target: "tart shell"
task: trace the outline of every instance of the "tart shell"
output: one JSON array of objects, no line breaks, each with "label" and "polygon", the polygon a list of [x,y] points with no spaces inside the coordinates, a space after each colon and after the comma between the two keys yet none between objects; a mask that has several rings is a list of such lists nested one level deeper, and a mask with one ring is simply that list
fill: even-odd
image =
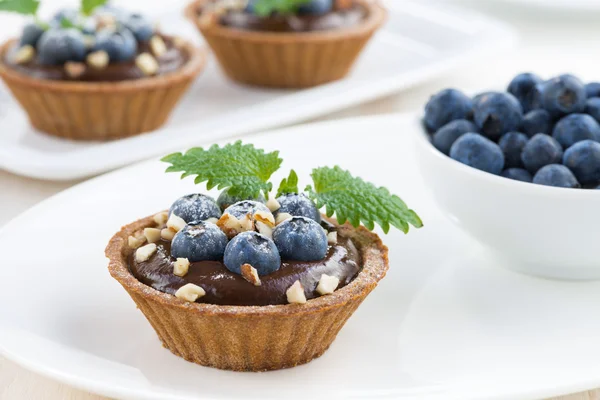
[{"label": "tart shell", "polygon": [[165,293],[156,290],[138,281],[129,270],[128,258],[134,250],[128,247],[128,237],[146,227],[155,226],[153,218],[148,217],[125,226],[110,239],[105,253],[109,260],[109,272],[126,290],[153,327],[165,347],[176,355],[194,363],[215,368],[238,371],[263,371],[287,368],[306,363],[323,354],[329,347],[342,327],[365,298],[385,275],[389,266],[387,249],[377,235],[362,227],[354,228],[347,224],[337,227],[339,231],[353,240],[363,259],[363,269],[351,283],[329,295],[310,300],[303,304],[274,305],[270,306],[228,306],[187,302]]},{"label": "tart shell", "polygon": [[31,124],[34,128],[51,135],[74,140],[104,141],[128,137],[157,129],[165,123],[175,106],[193,81],[202,70],[206,62],[206,51],[195,47],[187,41],[182,48],[189,56],[188,62],[175,72],[159,76],[119,82],[88,82],[64,81],[34,78],[15,71],[4,62],[4,55],[17,40],[9,40],[0,47],[0,75],[9,89],[28,115]]},{"label": "tart shell", "polygon": [[225,73],[233,80],[246,84],[260,86],[286,88],[299,88],[310,87],[341,79],[346,75],[373,34],[386,20],[387,12],[378,2],[366,0],[354,0],[366,8],[367,12],[365,19],[355,26],[333,30],[291,33],[250,31],[233,28],[214,23],[207,24],[198,14],[198,7],[208,0],[196,0],[187,6],[185,14],[196,26],[211,48]]}]

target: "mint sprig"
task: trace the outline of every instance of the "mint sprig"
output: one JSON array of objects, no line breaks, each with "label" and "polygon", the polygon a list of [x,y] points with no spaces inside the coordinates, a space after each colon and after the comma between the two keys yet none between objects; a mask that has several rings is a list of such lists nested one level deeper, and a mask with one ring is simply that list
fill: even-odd
[{"label": "mint sprig", "polygon": [[254,3],[254,13],[259,16],[266,17],[271,15],[275,13],[283,15],[288,15],[297,13],[299,7],[304,4],[310,3],[313,0],[259,0]]},{"label": "mint sprig", "polygon": [[298,177],[295,171],[292,169],[288,177],[283,179],[280,184],[276,196],[278,197],[284,194],[293,193],[299,193],[298,184]]},{"label": "mint sprig", "polygon": [[81,5],[81,13],[86,16],[87,16],[91,15],[94,10],[98,7],[103,5],[107,3],[108,0],[82,0]]},{"label": "mint sprig", "polygon": [[4,11],[13,12],[25,15],[36,15],[37,11],[39,7],[39,0],[0,0],[0,11]]},{"label": "mint sprig", "polygon": [[209,190],[215,187],[219,189],[229,188],[227,192],[233,196],[246,197],[258,197],[262,191],[266,198],[273,187],[269,180],[274,172],[278,170],[283,160],[279,156],[279,151],[266,153],[250,144],[243,144],[240,140],[233,144],[229,144],[222,147],[215,145],[206,150],[198,147],[188,150],[185,154],[175,153],[165,157],[161,160],[172,165],[167,168],[167,172],[183,172],[181,178],[196,175],[195,183],[198,184],[206,181]]},{"label": "mint sprig", "polygon": [[309,185],[305,189],[308,194],[316,203],[318,208],[326,207],[326,215],[330,217],[335,213],[338,222],[342,224],[348,221],[355,227],[359,226],[361,222],[370,230],[374,229],[374,223],[380,225],[386,234],[392,225],[407,234],[410,225],[418,228],[423,226],[422,222],[418,215],[412,210],[397,196],[392,194],[385,187],[378,187],[357,177],[352,176],[349,172],[337,166],[332,168],[328,167],[315,168],[311,174],[314,184],[314,188]]}]

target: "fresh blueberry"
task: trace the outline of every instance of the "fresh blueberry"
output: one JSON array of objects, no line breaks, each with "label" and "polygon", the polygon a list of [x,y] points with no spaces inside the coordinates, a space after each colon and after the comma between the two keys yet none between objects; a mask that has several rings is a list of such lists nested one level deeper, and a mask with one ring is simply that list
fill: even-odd
[{"label": "fresh blueberry", "polygon": [[250,197],[245,198],[241,198],[238,196],[234,196],[229,193],[227,189],[221,192],[217,199],[217,204],[221,210],[224,210],[230,206],[238,202],[245,200],[254,200],[264,204],[266,201],[262,193],[260,194],[258,198]]},{"label": "fresh blueberry", "polygon": [[539,108],[541,99],[538,85],[544,81],[540,77],[532,73],[523,73],[514,77],[508,87],[507,91],[516,97],[521,104],[524,114],[531,110]]},{"label": "fresh blueberry", "polygon": [[277,225],[273,232],[273,239],[281,255],[284,260],[312,261],[321,260],[325,257],[328,247],[327,236],[320,224],[309,218],[303,217],[293,217]]},{"label": "fresh blueberry", "polygon": [[510,132],[504,135],[503,135],[498,144],[504,154],[505,160],[505,168],[514,168],[523,166],[521,159],[521,153],[523,148],[528,141],[528,137],[524,134],[519,132]]},{"label": "fresh blueberry", "polygon": [[594,118],[586,114],[570,114],[559,120],[554,127],[552,135],[565,149],[580,141],[589,139],[598,141],[600,138],[600,126]]},{"label": "fresh blueberry", "polygon": [[430,98],[425,107],[424,122],[426,129],[430,132],[434,132],[449,122],[458,119],[470,119],[473,107],[471,99],[456,89],[444,89]]},{"label": "fresh blueberry", "polygon": [[600,184],[600,143],[592,140],[585,140],[575,144],[565,151],[562,163],[572,171],[582,185]]},{"label": "fresh blueberry", "polygon": [[503,170],[505,161],[503,152],[497,144],[478,134],[474,133],[466,133],[459,138],[452,146],[450,152],[450,157],[462,163],[483,171],[498,175]]},{"label": "fresh blueberry", "polygon": [[552,117],[550,115],[547,110],[541,109],[536,109],[529,112],[523,116],[521,127],[521,131],[529,137],[533,137],[537,133],[551,134],[553,125]]},{"label": "fresh blueberry", "polygon": [[481,97],[474,105],[474,121],[484,136],[491,140],[496,141],[506,132],[515,131],[520,127],[522,119],[522,108],[518,100],[512,95],[508,93],[492,92]]},{"label": "fresh blueberry", "polygon": [[588,98],[596,97],[600,97],[600,82],[590,82],[585,85],[585,89],[587,97]]},{"label": "fresh blueberry", "polygon": [[125,18],[123,22],[124,26],[132,32],[136,40],[142,42],[150,40],[154,33],[154,28],[152,22],[140,14],[132,14]]},{"label": "fresh blueberry", "polygon": [[309,3],[303,4],[298,7],[298,15],[321,15],[326,13],[332,10],[333,6],[333,0],[311,0]]},{"label": "fresh blueberry", "polygon": [[533,179],[533,183],[541,185],[569,188],[577,188],[581,186],[573,174],[566,166],[559,164],[551,164],[543,167],[536,173]]},{"label": "fresh blueberry", "polygon": [[583,112],[585,107],[586,91],[582,82],[577,78],[571,75],[561,75],[543,83],[541,86],[541,97],[542,107],[545,109],[555,118],[568,114]]},{"label": "fresh blueberry", "polygon": [[63,21],[67,21],[71,24],[76,25],[78,24],[81,17],[79,10],[72,8],[64,8],[56,12],[49,22],[50,26],[55,27],[60,27],[63,23]]},{"label": "fresh blueberry", "polygon": [[600,121],[600,97],[591,97],[593,98],[588,98],[586,102],[585,113],[593,117],[596,121]]},{"label": "fresh blueberry", "polygon": [[263,204],[259,202],[251,200],[244,200],[237,202],[227,208],[222,212],[225,214],[229,214],[239,219],[243,218],[245,215],[249,214],[254,215],[257,211],[261,211],[265,212],[270,213],[270,210]]},{"label": "fresh blueberry", "polygon": [[191,262],[214,260],[219,260],[223,257],[227,244],[227,236],[214,224],[208,222],[200,221],[187,225],[176,234],[173,239],[171,245],[171,255],[175,258],[186,258]]},{"label": "fresh blueberry", "polygon": [[285,194],[277,198],[277,200],[281,207],[277,211],[277,213],[284,212],[282,213],[287,213],[293,216],[300,216],[312,219],[318,223],[321,223],[321,215],[314,202],[305,195],[303,194]]},{"label": "fresh blueberry", "polygon": [[526,170],[521,168],[510,168],[503,171],[502,170],[501,176],[514,180],[531,183],[533,179],[532,175]]},{"label": "fresh blueberry", "polygon": [[461,136],[465,133],[472,132],[477,133],[478,129],[476,125],[470,121],[462,119],[458,120],[455,120],[448,123],[435,132],[432,139],[433,144],[438,150],[447,155],[449,154],[452,144]]},{"label": "fresh blueberry", "polygon": [[171,206],[169,210],[169,215],[174,214],[188,223],[200,221],[204,221],[210,218],[221,218],[221,211],[212,197],[199,193],[197,194],[190,194],[177,199]]},{"label": "fresh blueberry", "polygon": [[521,158],[524,165],[529,172],[533,174],[546,165],[560,163],[563,155],[563,150],[560,144],[551,136],[543,134],[535,134],[525,145],[521,154]]},{"label": "fresh blueberry", "polygon": [[37,51],[39,62],[45,65],[60,65],[70,61],[75,61],[79,62],[84,60],[87,52],[83,35],[78,29],[61,29],[51,28],[42,34],[37,44]]},{"label": "fresh blueberry", "polygon": [[45,29],[36,23],[30,23],[24,26],[20,40],[20,45],[22,46],[26,45],[30,45],[35,48],[40,38],[45,31]]},{"label": "fresh blueberry", "polygon": [[137,50],[137,43],[135,38],[129,29],[121,29],[117,31],[109,29],[104,29],[99,31],[96,37],[96,42],[94,46],[93,51],[103,50],[107,52],[111,62],[123,62],[131,60],[135,57]]},{"label": "fresh blueberry", "polygon": [[241,274],[241,265],[248,264],[256,269],[259,275],[266,275],[277,271],[281,265],[281,258],[278,250],[273,240],[259,233],[252,231],[247,231],[239,234],[230,241],[225,249],[224,259],[224,263],[227,269],[234,273]]}]

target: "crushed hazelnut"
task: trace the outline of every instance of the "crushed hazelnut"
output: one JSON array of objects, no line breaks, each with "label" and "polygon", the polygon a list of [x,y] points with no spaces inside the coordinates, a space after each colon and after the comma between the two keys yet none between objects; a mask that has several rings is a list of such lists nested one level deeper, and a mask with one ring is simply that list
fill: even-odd
[{"label": "crushed hazelnut", "polygon": [[25,64],[31,61],[32,61],[35,56],[36,52],[33,46],[29,45],[23,45],[14,55],[13,61],[17,64]]},{"label": "crushed hazelnut", "polygon": [[256,269],[249,264],[243,264],[241,267],[241,273],[244,278],[249,282],[256,286],[260,286],[261,282],[258,274]]},{"label": "crushed hazelnut", "polygon": [[136,65],[144,74],[148,76],[155,75],[158,71],[159,65],[156,59],[149,53],[142,53],[136,57],[135,61]]},{"label": "crushed hazelnut", "polygon": [[168,220],[167,221],[166,226],[176,232],[178,232],[186,226],[186,222],[184,220],[173,213],[172,213]]},{"label": "crushed hazelnut", "polygon": [[337,233],[336,231],[332,231],[332,232],[327,233],[327,238],[328,244],[332,245],[337,244]]},{"label": "crushed hazelnut", "polygon": [[255,223],[257,231],[263,235],[269,238],[272,238],[273,228],[270,226],[262,222],[258,221]]},{"label": "crushed hazelnut", "polygon": [[135,257],[137,262],[142,262],[146,261],[156,252],[157,248],[156,244],[152,243],[151,243],[137,249],[136,252]]},{"label": "crushed hazelnut", "polygon": [[338,277],[331,276],[324,274],[322,274],[318,284],[316,290],[320,295],[332,294],[336,290],[338,286],[340,281]]},{"label": "crushed hazelnut", "polygon": [[157,35],[155,35],[151,37],[149,44],[150,44],[150,48],[155,57],[160,57],[165,53],[167,52],[167,47],[162,37]]},{"label": "crushed hazelnut", "polygon": [[145,228],[144,231],[144,235],[149,243],[154,243],[160,240],[161,236],[161,230],[156,228]]},{"label": "crushed hazelnut", "polygon": [[255,221],[264,223],[265,224],[271,227],[275,227],[275,221],[273,216],[272,213],[259,210],[260,211],[256,211],[253,217]]},{"label": "crushed hazelnut", "polygon": [[218,220],[219,219],[212,217],[214,218],[209,218],[204,222],[215,224],[217,224]]},{"label": "crushed hazelnut", "polygon": [[241,232],[250,231],[254,230],[254,221],[250,213],[248,213],[241,219],[240,220]]},{"label": "crushed hazelnut", "polygon": [[160,226],[164,226],[168,220],[168,212],[163,212],[155,214],[153,218],[155,223],[160,227]]},{"label": "crushed hazelnut", "polygon": [[161,230],[161,237],[162,239],[172,241],[176,233],[175,231],[169,228],[165,228]]},{"label": "crushed hazelnut", "polygon": [[287,220],[292,218],[292,215],[288,213],[278,213],[277,218],[276,216],[275,224],[278,225]]},{"label": "crushed hazelnut", "polygon": [[128,239],[128,244],[130,248],[135,249],[139,248],[141,245],[145,243],[146,239],[145,237],[141,237],[129,236]]},{"label": "crushed hazelnut", "polygon": [[203,297],[206,293],[203,288],[192,283],[188,283],[177,290],[175,294],[177,298],[191,302],[195,302],[198,298]]},{"label": "crushed hazelnut", "polygon": [[235,236],[242,231],[241,223],[235,216],[226,213],[222,215],[222,217],[218,220],[216,225],[227,235],[230,239]]},{"label": "crushed hazelnut", "polygon": [[272,213],[273,212],[274,212],[281,208],[281,206],[277,199],[273,197],[272,197],[267,201],[266,205]]},{"label": "crushed hazelnut", "polygon": [[109,63],[109,56],[107,52],[103,50],[99,50],[91,53],[87,56],[86,61],[89,66],[97,70],[101,70],[107,67]]},{"label": "crushed hazelnut", "polygon": [[291,287],[287,289],[286,294],[288,303],[303,304],[307,302],[306,295],[305,297],[304,289],[299,280],[297,279]]},{"label": "crushed hazelnut", "polygon": [[189,260],[186,258],[177,258],[175,262],[173,264],[173,273],[178,276],[182,277],[188,274],[190,264]]},{"label": "crushed hazelnut", "polygon": [[73,78],[77,78],[81,76],[85,73],[86,67],[87,66],[83,63],[77,62],[65,62],[64,67],[65,71],[69,77]]}]

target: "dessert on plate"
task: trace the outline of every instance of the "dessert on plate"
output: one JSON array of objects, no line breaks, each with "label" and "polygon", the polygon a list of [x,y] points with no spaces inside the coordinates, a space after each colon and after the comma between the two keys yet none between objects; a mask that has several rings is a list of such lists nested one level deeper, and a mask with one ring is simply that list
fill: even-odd
[{"label": "dessert on plate", "polygon": [[386,10],[375,1],[363,0],[196,0],[187,7],[186,15],[195,24],[210,46],[225,73],[234,80],[245,84],[285,88],[298,88],[315,86],[343,78],[349,71],[357,58],[375,31],[386,21]]},{"label": "dessert on plate", "polygon": [[[19,38],[6,41],[0,49],[0,76],[27,114],[32,125],[39,130],[55,136],[78,140],[107,140],[121,138],[156,129],[165,123],[174,107],[204,66],[205,56],[201,50],[184,40],[164,34],[150,21],[142,15],[108,5],[102,5],[103,1],[90,2],[83,0],[80,9],[61,9],[48,21],[42,21],[38,18],[25,26]],[[30,8],[13,8],[21,2],[7,2],[0,10],[16,11],[36,15],[38,2],[25,2]]]},{"label": "dessert on plate", "polygon": [[[293,170],[281,183],[275,195],[270,194],[273,186],[269,181],[282,162],[278,152],[266,153],[247,144],[237,142],[223,147],[197,148],[165,157],[170,172],[182,172],[184,176],[196,175],[195,183],[207,182],[208,189],[215,187],[223,190],[219,203],[205,194],[195,193],[178,198],[169,209],[126,225],[114,235],[106,249],[110,273],[126,290],[149,321],[165,347],[184,359],[206,366],[239,371],[264,371],[291,367],[308,362],[325,352],[349,317],[385,275],[388,268],[388,251],[376,234],[371,231],[377,222],[386,233],[392,225],[407,233],[410,225],[422,227],[421,220],[400,198],[337,167],[315,168],[311,175],[313,182],[302,193],[298,187],[298,177]],[[318,210],[326,206],[326,216]]]}]

